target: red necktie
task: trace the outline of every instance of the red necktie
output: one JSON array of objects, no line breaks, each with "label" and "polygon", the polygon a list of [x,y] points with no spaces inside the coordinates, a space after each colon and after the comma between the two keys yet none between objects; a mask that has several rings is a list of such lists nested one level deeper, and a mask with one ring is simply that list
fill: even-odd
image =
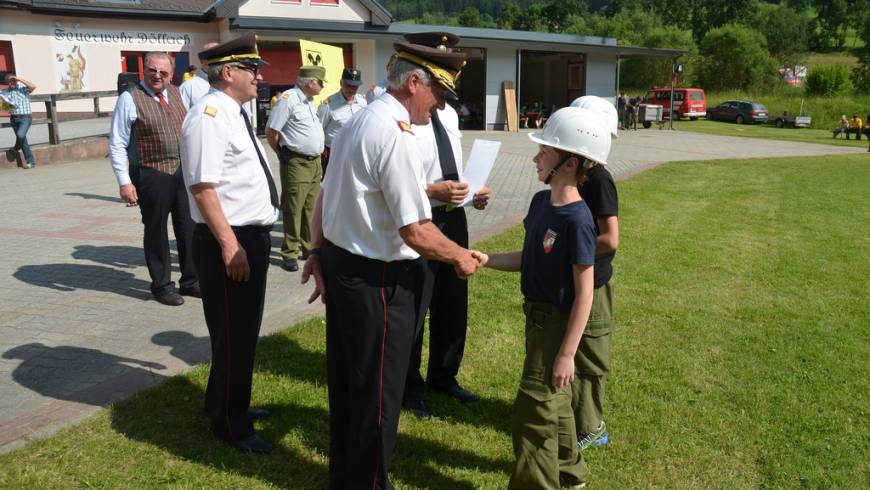
[{"label": "red necktie", "polygon": [[157,93],[157,96],[160,104],[167,108],[170,108],[170,106],[166,100],[162,92],[161,93]]}]

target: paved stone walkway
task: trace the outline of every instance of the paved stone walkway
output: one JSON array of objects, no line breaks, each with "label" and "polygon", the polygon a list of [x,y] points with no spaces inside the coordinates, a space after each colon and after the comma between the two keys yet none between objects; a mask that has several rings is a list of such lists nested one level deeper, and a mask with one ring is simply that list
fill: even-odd
[{"label": "paved stone walkway", "polygon": [[[0,247],[4,251],[0,258],[0,452],[7,451],[89,416],[100,407],[127,396],[209,358],[206,329],[199,300],[187,298],[185,305],[173,309],[152,300],[141,245],[142,228],[138,208],[126,208],[117,197],[117,188],[107,159],[67,164],[43,165],[27,171],[12,168],[0,169]],[[858,153],[865,150],[832,146],[721,137],[690,133],[643,130],[622,134],[615,144],[609,167],[618,180],[665,161]],[[503,145],[490,181],[495,197],[487,211],[469,210],[472,241],[488,236],[520,222],[532,194],[544,186],[535,181],[531,159],[537,148],[523,134],[467,132],[464,142],[467,152],[474,138],[501,140]],[[268,334],[323,311],[320,305],[305,304],[312,287],[299,285],[299,274],[271,267],[262,333]],[[277,264],[281,236],[279,226],[273,234],[273,264]],[[269,150],[273,168],[277,167],[275,155]]]}]

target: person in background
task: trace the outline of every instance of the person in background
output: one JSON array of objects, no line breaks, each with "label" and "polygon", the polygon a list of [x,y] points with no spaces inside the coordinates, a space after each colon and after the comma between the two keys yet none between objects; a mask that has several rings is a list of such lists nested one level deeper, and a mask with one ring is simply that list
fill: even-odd
[{"label": "person in background", "polygon": [[187,71],[183,74],[182,78],[182,82],[188,81],[190,79],[195,76],[196,76],[197,71],[197,67],[194,65],[189,65]]},{"label": "person in background", "polygon": [[[211,88],[205,70],[207,66],[206,61],[200,58],[200,63],[203,68],[198,70],[192,64],[190,68],[194,69],[193,75],[189,77],[190,71],[186,72],[184,81],[179,88],[180,94],[185,107],[188,110],[196,104]],[[215,42],[211,42],[203,46],[203,52],[219,44]]]},{"label": "person in background", "polygon": [[310,222],[315,200],[320,190],[320,183],[323,177],[321,159],[324,148],[324,131],[314,106],[313,97],[321,92],[325,84],[326,69],[322,66],[304,65],[299,70],[296,86],[284,92],[272,110],[267,123],[266,138],[270,146],[279,156],[282,190],[282,202],[284,238],[281,250],[282,268],[290,272],[299,271],[298,260],[306,258],[310,247]]},{"label": "person in background", "polygon": [[618,129],[624,129],[625,114],[626,110],[627,99],[624,91],[621,91],[617,101]]},{"label": "person in background", "polygon": [[340,90],[324,100],[318,108],[317,115],[321,122],[325,135],[325,147],[322,157],[322,167],[324,176],[328,164],[330,148],[335,137],[343,126],[350,120],[353,115],[361,111],[367,104],[365,97],[357,93],[361,82],[361,71],[351,68],[345,68],[342,73],[340,84]]},{"label": "person in background", "polygon": [[9,86],[0,92],[0,99],[10,106],[10,123],[15,135],[15,145],[7,151],[7,161],[18,161],[18,150],[23,152],[25,161],[21,166],[25,169],[32,168],[37,164],[27,139],[27,134],[32,124],[31,93],[36,89],[36,85],[29,81],[18,77],[14,74],[7,74],[4,81]]},{"label": "person in background", "polygon": [[833,138],[836,139],[839,134],[847,135],[849,127],[849,121],[846,115],[842,114],[837,127],[833,131]]},{"label": "person in background", "polygon": [[849,128],[846,134],[846,139],[849,140],[850,133],[854,133],[856,136],[856,140],[860,140],[863,127],[863,121],[858,117],[857,113],[853,113],[852,117],[849,121]]},{"label": "person in background", "polygon": [[[144,58],[144,76],[140,83],[120,95],[114,111],[109,138],[109,152],[121,199],[129,205],[139,205],[144,227],[143,249],[151,281],[151,292],[156,300],[164,305],[177,306],[184,304],[183,296],[201,297],[190,246],[193,230],[187,194],[181,170],[180,146],[181,126],[187,112],[177,87],[171,84],[173,69],[171,56],[164,52],[148,52]],[[171,279],[171,260],[167,222],[171,214],[181,274],[178,291]]]}]

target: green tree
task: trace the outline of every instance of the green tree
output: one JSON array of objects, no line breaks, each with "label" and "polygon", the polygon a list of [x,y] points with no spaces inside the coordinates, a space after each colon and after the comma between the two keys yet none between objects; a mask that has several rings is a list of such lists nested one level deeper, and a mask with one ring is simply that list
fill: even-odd
[{"label": "green tree", "polygon": [[815,21],[810,17],[800,14],[788,6],[762,3],[755,16],[749,24],[765,36],[770,54],[779,62],[780,66],[792,66],[802,61],[809,47],[810,35],[815,27]]},{"label": "green tree", "polygon": [[768,87],[777,81],[777,64],[768,53],[766,40],[762,34],[750,28],[735,24],[728,25],[714,29],[707,33],[699,46],[701,61],[697,68],[697,80],[706,89],[754,89]]},{"label": "green tree", "polygon": [[816,0],[816,5],[818,12],[817,19],[819,26],[817,45],[821,46],[841,48],[845,45],[846,34],[848,26],[849,18],[848,6],[846,0]]},{"label": "green tree", "polygon": [[[639,40],[637,44],[647,46],[682,49],[686,50],[686,54],[680,57],[678,62],[684,65],[685,70],[680,81],[681,86],[689,86],[694,80],[698,57],[698,51],[690,30],[669,26],[654,28],[644,34]],[[633,89],[645,89],[651,86],[670,86],[672,63],[671,59],[653,58],[632,58],[620,63],[620,88]]]},{"label": "green tree", "polygon": [[467,7],[459,16],[458,21],[459,25],[466,27],[483,27],[483,24],[480,12],[476,8],[472,7]]},{"label": "green tree", "polygon": [[513,29],[516,20],[521,16],[522,12],[518,4],[514,1],[508,1],[503,4],[498,14],[497,21],[498,27],[502,29]]},{"label": "green tree", "polygon": [[570,24],[570,20],[572,16],[581,16],[588,13],[588,6],[584,0],[550,0],[542,9],[543,18],[550,32],[563,32]]},{"label": "green tree", "polygon": [[743,24],[753,17],[757,4],[756,0],[702,0],[693,2],[692,19],[693,33],[696,40],[701,41],[710,30],[730,23]]}]

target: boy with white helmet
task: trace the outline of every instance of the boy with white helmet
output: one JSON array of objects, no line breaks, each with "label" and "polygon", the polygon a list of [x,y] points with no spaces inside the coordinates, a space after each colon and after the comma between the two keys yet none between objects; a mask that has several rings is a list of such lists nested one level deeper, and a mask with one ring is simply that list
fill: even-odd
[{"label": "boy with white helmet", "polygon": [[[576,371],[573,386],[573,398],[572,403],[580,448],[584,449],[609,443],[609,436],[603,417],[603,408],[606,378],[611,369],[611,348],[613,327],[612,302],[612,261],[619,243],[618,200],[617,192],[613,177],[602,165],[594,165],[587,169],[579,187],[579,192],[592,213],[597,232],[593,300],[589,319],[575,358]],[[597,96],[583,96],[572,102],[571,106],[586,108],[598,113],[610,130],[612,136],[616,137],[618,122],[618,113],[611,103]]]},{"label": "boy with white helmet", "polygon": [[593,268],[595,252],[595,225],[588,207],[581,197],[576,185],[592,162],[605,163],[611,145],[611,136],[600,117],[587,109],[568,107],[556,111],[549,119],[541,132],[528,135],[539,145],[539,153],[534,157],[538,178],[552,188],[534,195],[524,222],[526,234],[522,251],[489,256],[481,254],[482,264],[502,271],[521,271],[521,288],[524,298],[526,352],[522,378],[515,403],[512,428],[514,450],[517,461],[509,483],[509,489],[583,488],[588,471],[576,443],[571,387],[575,372],[575,354],[591,308],[593,291]]}]

